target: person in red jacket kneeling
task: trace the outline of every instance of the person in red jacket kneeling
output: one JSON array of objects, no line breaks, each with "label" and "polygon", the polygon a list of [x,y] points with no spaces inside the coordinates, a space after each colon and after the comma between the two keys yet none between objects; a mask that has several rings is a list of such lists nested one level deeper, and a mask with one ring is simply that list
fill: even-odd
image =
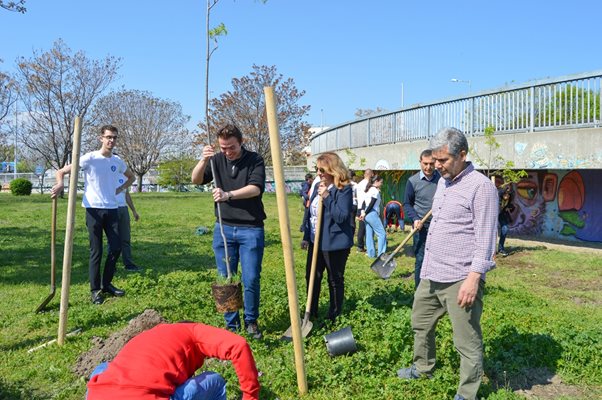
[{"label": "person in red jacket kneeling", "polygon": [[94,370],[88,383],[87,400],[126,399],[149,400],[226,400],[225,380],[218,374],[209,371],[193,377],[194,372],[203,365],[205,358],[217,358],[223,360],[230,360],[236,370],[244,400],[259,399],[260,388],[256,366],[250,347],[244,338],[226,330],[198,323],[181,322],[172,324],[160,324],[138,335],[130,340],[110,363],[102,363]]}]

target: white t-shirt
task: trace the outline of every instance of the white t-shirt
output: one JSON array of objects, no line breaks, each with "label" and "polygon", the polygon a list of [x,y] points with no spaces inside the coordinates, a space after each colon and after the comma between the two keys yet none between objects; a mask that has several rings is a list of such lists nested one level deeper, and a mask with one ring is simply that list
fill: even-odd
[{"label": "white t-shirt", "polygon": [[114,209],[118,208],[117,197],[115,193],[116,189],[119,185],[118,180],[123,175],[127,168],[126,164],[122,159],[115,155],[108,157],[103,156],[99,150],[88,153],[81,157],[80,163],[80,167],[84,174],[84,192],[82,206],[86,208]]},{"label": "white t-shirt", "polygon": [[367,194],[365,191],[365,189],[368,183],[368,179],[363,179],[358,183],[356,187],[357,199],[357,203],[358,209],[359,209],[363,208],[365,199],[366,199]]},{"label": "white t-shirt", "polygon": [[376,200],[373,206],[372,210],[376,211],[378,213],[380,212],[380,208],[381,198],[380,192],[376,187],[372,186],[368,191],[369,192],[365,192],[366,197],[365,199],[366,207],[371,203],[372,199],[372,198],[376,198]]}]

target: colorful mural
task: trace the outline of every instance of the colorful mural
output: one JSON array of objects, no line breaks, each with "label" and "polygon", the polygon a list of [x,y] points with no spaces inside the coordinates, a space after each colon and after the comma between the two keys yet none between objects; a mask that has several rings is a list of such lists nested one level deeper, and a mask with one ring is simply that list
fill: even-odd
[{"label": "colorful mural", "polygon": [[528,177],[513,186],[515,195],[513,201],[515,208],[512,214],[512,221],[509,227],[509,236],[521,236],[526,235],[535,236],[540,235],[547,237],[596,242],[602,242],[602,209],[598,206],[602,201],[602,170],[538,170],[528,172]]},{"label": "colorful mural", "polygon": [[[515,206],[509,231],[509,236],[539,236],[569,240],[596,242],[602,242],[602,170],[578,169],[580,170],[529,170],[527,178],[513,185],[514,196],[512,201]],[[384,203],[392,199],[403,200],[404,191],[407,180],[415,171],[404,171],[389,170],[377,172],[385,177],[382,192]]]}]

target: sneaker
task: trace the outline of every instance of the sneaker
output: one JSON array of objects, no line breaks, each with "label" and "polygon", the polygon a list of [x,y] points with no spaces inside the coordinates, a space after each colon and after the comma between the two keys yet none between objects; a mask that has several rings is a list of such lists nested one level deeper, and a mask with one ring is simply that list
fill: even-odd
[{"label": "sneaker", "polygon": [[454,397],[454,400],[465,400],[467,399],[462,396],[458,394],[457,393]]},{"label": "sneaker", "polygon": [[403,368],[397,371],[397,374],[398,378],[403,379],[417,379],[426,378],[430,379],[432,375],[428,374],[425,374],[418,372],[414,364],[411,365],[411,366],[407,368]]},{"label": "sneaker", "polygon": [[262,334],[256,322],[252,322],[254,323],[248,323],[246,328],[247,334],[251,336],[253,339],[257,339],[257,340],[262,338]]},{"label": "sneaker", "polygon": [[143,268],[135,265],[128,265],[130,266],[125,266],[125,270],[128,272],[140,272],[144,269]]},{"label": "sneaker", "polygon": [[499,254],[503,257],[505,257],[509,255],[510,254],[506,251],[502,249],[503,250],[499,250],[498,253]]},{"label": "sneaker", "polygon": [[91,300],[93,304],[98,305],[102,304],[104,302],[104,298],[102,295],[100,290],[96,290],[98,291],[92,291],[91,294]]}]

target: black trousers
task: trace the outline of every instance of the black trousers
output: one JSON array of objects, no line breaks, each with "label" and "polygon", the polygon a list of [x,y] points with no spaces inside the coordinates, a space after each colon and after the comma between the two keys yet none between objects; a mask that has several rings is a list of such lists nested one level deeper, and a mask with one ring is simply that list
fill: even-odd
[{"label": "black trousers", "polygon": [[[310,310],[310,315],[314,317],[318,316],[318,306],[322,280],[325,269],[328,273],[328,282],[330,303],[327,318],[333,320],[342,313],[342,309],[344,300],[344,274],[347,260],[350,253],[350,249],[342,249],[344,250],[329,251],[325,252],[318,250],[317,260],[314,285]],[[309,290],[309,281],[313,251],[313,243],[309,243],[306,264],[306,286]]]},{"label": "black trousers", "polygon": [[[89,273],[90,287],[91,291],[97,291],[110,285],[115,272],[116,263],[119,257],[121,250],[121,243],[118,230],[118,209],[111,209],[86,208],[86,225],[88,229],[90,246]],[[103,230],[106,235],[109,244],[109,248],[101,280],[100,266],[103,253]]]},{"label": "black trousers", "polygon": [[365,249],[365,240],[366,236],[365,221],[363,220],[359,220],[358,222],[357,237],[356,247],[359,249]]}]

